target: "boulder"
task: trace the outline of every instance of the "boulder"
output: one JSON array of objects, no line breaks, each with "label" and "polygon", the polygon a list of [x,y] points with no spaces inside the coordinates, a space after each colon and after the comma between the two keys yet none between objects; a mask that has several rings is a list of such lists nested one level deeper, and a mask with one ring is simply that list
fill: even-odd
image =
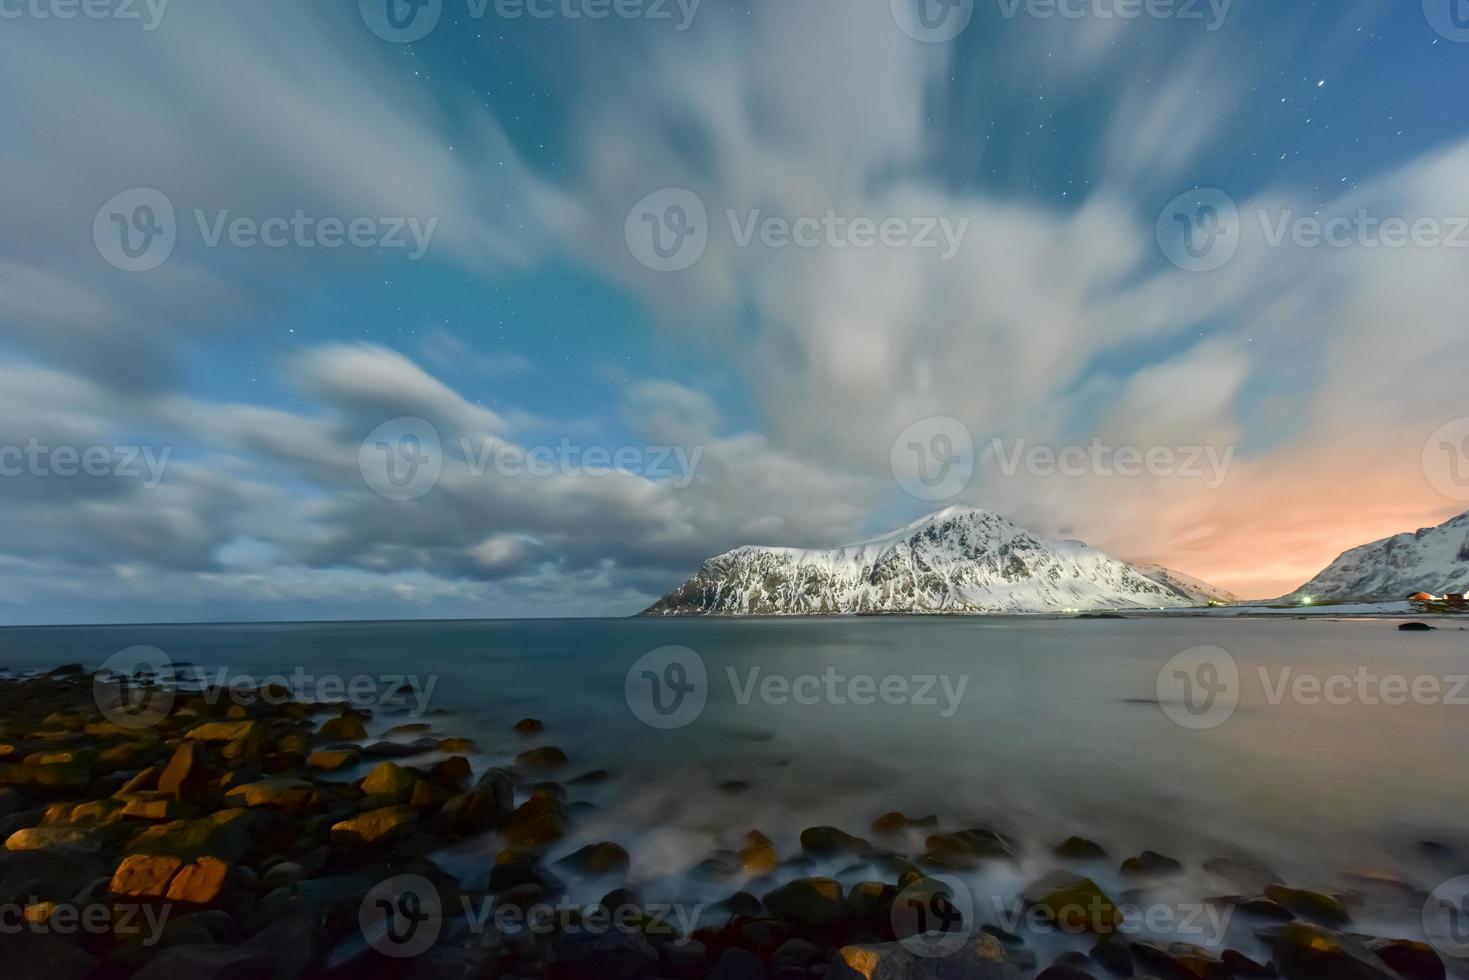
[{"label": "boulder", "polygon": [[1265,889],[1265,897],[1298,916],[1327,926],[1342,926],[1352,921],[1350,915],[1340,901],[1333,896],[1304,889],[1291,888],[1283,885],[1272,885]]},{"label": "boulder", "polygon": [[564,752],[559,748],[552,746],[539,747],[516,755],[515,764],[522,767],[537,769],[547,769],[556,768],[567,764],[568,760]]},{"label": "boulder", "polygon": [[271,980],[303,980],[314,975],[328,947],[329,939],[327,931],[311,919],[301,915],[290,915],[271,924],[242,944],[245,949],[261,951],[270,958],[274,967]]},{"label": "boulder", "polygon": [[1446,973],[1445,964],[1433,947],[1425,943],[1404,939],[1377,939],[1368,944],[1368,948],[1393,970],[1408,980],[1444,980]]},{"label": "boulder", "polygon": [[1034,882],[1023,891],[1022,900],[1028,908],[1035,908],[1047,920],[1068,932],[1088,931],[1100,934],[1110,933],[1123,923],[1122,914],[1114,902],[1091,879],[1058,870]]},{"label": "boulder", "polygon": [[12,851],[29,851],[38,850],[73,854],[85,856],[99,854],[102,850],[106,839],[97,828],[61,826],[27,828],[16,831],[5,840],[5,849]]},{"label": "boulder", "polygon": [[746,949],[736,946],[726,950],[717,959],[707,975],[707,980],[766,980],[769,976],[769,972],[765,964],[758,955]]},{"label": "boulder", "polygon": [[597,877],[616,874],[621,875],[626,873],[630,865],[629,853],[618,844],[607,842],[587,845],[558,861],[556,866],[580,877]]},{"label": "boulder", "polygon": [[1384,961],[1358,940],[1337,934],[1319,926],[1303,923],[1293,923],[1281,927],[1277,933],[1272,948],[1273,957],[1278,970],[1288,980],[1395,980],[1393,972]]},{"label": "boulder", "polygon": [[166,895],[171,881],[184,864],[179,858],[165,855],[135,855],[124,858],[111,879],[109,891],[118,895],[132,897],[162,897]]},{"label": "boulder", "polygon": [[277,777],[239,785],[229,790],[225,796],[226,803],[232,806],[252,808],[257,807],[271,807],[283,809],[302,809],[310,806],[317,801],[317,791],[311,783],[304,780],[285,777]]},{"label": "boulder", "polygon": [[23,929],[19,930],[7,929],[0,933],[0,962],[4,963],[6,980],[86,980],[94,974],[98,962],[94,957],[77,946],[54,934]]},{"label": "boulder", "polygon": [[362,780],[361,789],[366,795],[390,797],[399,802],[405,802],[411,794],[418,777],[412,772],[391,762],[381,762]]},{"label": "boulder", "polygon": [[261,950],[210,944],[176,946],[162,951],[136,974],[132,980],[235,980],[271,980],[273,965],[271,957]]},{"label": "boulder", "polygon": [[167,896],[170,900],[202,905],[213,905],[223,897],[231,877],[231,866],[217,858],[203,857],[181,868],[168,887]]},{"label": "boulder", "polygon": [[199,741],[189,740],[179,744],[169,762],[158,777],[157,792],[182,802],[200,803],[207,794],[209,778]]},{"label": "boulder", "polygon": [[306,763],[309,768],[323,772],[334,772],[338,770],[359,764],[362,758],[361,752],[354,750],[334,750],[329,749],[312,752],[306,759]]},{"label": "boulder", "polygon": [[1078,836],[1071,836],[1053,848],[1053,852],[1056,856],[1070,860],[1106,860],[1109,856],[1107,851],[1099,844],[1089,839]]},{"label": "boulder", "polygon": [[843,853],[865,856],[874,852],[870,842],[830,826],[809,827],[800,834],[800,842],[803,850],[814,855],[825,856]]},{"label": "boulder", "polygon": [[390,843],[408,836],[418,827],[418,813],[407,805],[398,805],[373,810],[348,820],[341,821],[333,825],[330,830],[331,840],[334,845],[371,844],[376,845]]},{"label": "boulder", "polygon": [[972,870],[983,860],[1014,858],[1014,854],[1007,841],[999,835],[986,829],[979,828],[948,834],[930,835],[926,840],[927,851],[920,861],[952,870]]},{"label": "boulder", "polygon": [[326,720],[319,728],[316,733],[316,737],[323,740],[342,741],[358,741],[367,738],[367,731],[360,717],[350,714]]},{"label": "boulder", "polygon": [[173,822],[150,827],[133,836],[125,847],[129,854],[162,854],[175,856],[184,861],[191,861],[204,856],[216,857],[227,862],[237,862],[245,856],[249,847],[249,836],[241,823],[221,819],[227,811],[222,811],[211,817]]},{"label": "boulder", "polygon": [[799,925],[815,928],[826,928],[839,923],[846,915],[842,886],[832,878],[805,878],[790,882],[766,894],[763,898],[763,905],[773,914]]},{"label": "boulder", "polygon": [[993,936],[982,934],[952,954],[942,957],[924,957],[900,943],[845,946],[840,949],[827,974],[828,980],[1018,980],[1027,975],[1015,957]]},{"label": "boulder", "polygon": [[1151,850],[1145,850],[1137,856],[1126,859],[1122,864],[1120,869],[1123,874],[1133,877],[1167,877],[1181,874],[1185,868],[1175,859]]},{"label": "boulder", "polygon": [[632,980],[655,971],[659,961],[657,952],[639,932],[613,930],[601,932],[559,933],[550,945],[558,973],[570,980]]}]

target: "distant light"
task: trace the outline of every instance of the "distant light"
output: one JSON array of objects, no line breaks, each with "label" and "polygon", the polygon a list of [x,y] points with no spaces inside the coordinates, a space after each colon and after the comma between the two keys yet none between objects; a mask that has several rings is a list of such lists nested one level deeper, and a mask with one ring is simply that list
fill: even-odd
[{"label": "distant light", "polygon": [[1326,83],[1324,79],[1318,81],[1317,86],[1319,88],[1324,87]]},{"label": "distant light", "polygon": [[1301,605],[1311,605],[1314,603],[1314,599],[1309,596],[1303,596],[1301,599]]}]

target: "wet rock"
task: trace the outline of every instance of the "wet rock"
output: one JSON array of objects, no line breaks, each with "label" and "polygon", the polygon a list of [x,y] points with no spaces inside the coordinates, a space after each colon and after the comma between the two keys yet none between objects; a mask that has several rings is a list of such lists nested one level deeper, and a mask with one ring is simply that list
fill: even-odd
[{"label": "wet rock", "polygon": [[202,905],[213,905],[223,897],[230,880],[231,866],[215,858],[203,857],[182,867],[169,885],[167,896],[170,900]]},{"label": "wet rock", "polygon": [[42,826],[18,830],[6,839],[5,848],[10,851],[48,851],[82,856],[97,855],[102,851],[107,839],[98,828],[57,826],[47,827]]},{"label": "wet rock", "polygon": [[1133,957],[1130,944],[1119,936],[1114,934],[1102,938],[1091,950],[1089,954],[1090,959],[1098,964],[1109,973],[1121,977],[1130,977],[1133,973]]},{"label": "wet rock", "polygon": [[314,921],[303,916],[288,916],[268,926],[244,943],[244,948],[263,952],[271,959],[273,966],[272,980],[302,980],[313,975],[325,955],[329,942],[328,933]]},{"label": "wet rock", "polygon": [[362,719],[354,714],[348,714],[323,722],[316,733],[316,737],[323,740],[342,741],[359,741],[367,738],[367,732]]},{"label": "wet rock", "polygon": [[1181,874],[1184,869],[1180,861],[1151,850],[1146,850],[1135,857],[1129,858],[1123,862],[1120,869],[1122,874],[1134,877],[1143,877],[1154,878],[1175,876]]},{"label": "wet rock", "polygon": [[135,835],[127,844],[127,852],[133,854],[158,854],[171,855],[187,862],[205,856],[215,857],[228,862],[236,862],[243,858],[249,848],[249,837],[243,826],[227,819],[227,811],[222,811],[211,817],[167,823],[148,828]]},{"label": "wet rock", "polygon": [[846,915],[842,886],[832,878],[806,878],[793,881],[766,894],[763,898],[763,904],[772,914],[801,925],[816,928],[830,927],[841,921]]},{"label": "wet rock", "polygon": [[770,975],[764,962],[754,953],[739,947],[731,947],[718,957],[707,976],[709,980],[765,980]]},{"label": "wet rock", "polygon": [[618,844],[607,842],[587,845],[556,862],[556,866],[573,874],[585,877],[594,877],[615,874],[626,874],[630,864],[628,852]]},{"label": "wet rock", "polygon": [[895,887],[882,882],[864,881],[856,884],[848,891],[845,900],[848,910],[858,923],[872,923],[885,922],[889,919],[893,903],[900,891]]},{"label": "wet rock", "polygon": [[354,845],[358,844],[379,845],[390,843],[407,837],[417,829],[419,815],[410,806],[398,805],[371,810],[356,817],[336,823],[329,829],[332,845]]},{"label": "wet rock", "polygon": [[200,803],[208,792],[208,775],[200,743],[190,740],[179,744],[169,762],[159,775],[157,789],[159,793],[185,803]]},{"label": "wet rock", "polygon": [[820,826],[808,828],[801,833],[800,842],[803,850],[811,855],[826,856],[847,853],[863,856],[872,854],[873,846],[866,840],[847,833],[835,827]]},{"label": "wet rock", "polygon": [[1351,921],[1350,915],[1340,901],[1333,896],[1308,890],[1276,885],[1266,888],[1266,897],[1296,915],[1324,925],[1336,926],[1345,925]]},{"label": "wet rock", "polygon": [[534,796],[512,812],[503,830],[506,840],[513,845],[522,848],[537,848],[561,839],[568,830],[563,805],[552,796]]},{"label": "wet rock", "polygon": [[937,816],[930,816],[915,819],[911,818],[900,812],[894,811],[883,815],[875,820],[872,825],[872,831],[879,835],[889,835],[898,833],[909,828],[926,828],[937,827]]},{"label": "wet rock", "polygon": [[1088,931],[1100,934],[1109,933],[1123,923],[1122,915],[1114,902],[1091,879],[1058,870],[1034,882],[1023,891],[1021,898],[1026,907],[1035,909],[1047,920],[1068,931]]},{"label": "wet rock", "polygon": [[430,950],[414,959],[404,980],[486,980],[497,975],[502,954],[499,950],[474,948],[450,948],[438,947]]},{"label": "wet rock", "polygon": [[1014,854],[1006,840],[992,831],[980,828],[949,834],[930,835],[926,840],[926,853],[920,858],[921,862],[952,870],[972,870],[985,860],[1014,858]]},{"label": "wet rock", "polygon": [[167,894],[169,883],[183,866],[183,861],[176,857],[161,855],[134,855],[124,859],[118,867],[112,878],[109,889],[114,894],[131,897],[162,897]]},{"label": "wet rock", "polygon": [[436,747],[438,751],[449,753],[471,753],[480,751],[478,745],[470,739],[458,737],[449,737],[439,740]]},{"label": "wet rock", "polygon": [[792,966],[805,968],[824,960],[825,952],[824,948],[802,938],[793,938],[781,944],[771,955],[770,962],[772,967]]},{"label": "wet rock", "polygon": [[1131,947],[1135,958],[1148,971],[1164,977],[1173,977],[1184,980],[1230,980],[1230,971],[1222,961],[1204,948],[1189,944],[1175,943],[1165,948],[1157,944],[1149,942],[1134,942]]},{"label": "wet rock", "polygon": [[700,980],[704,977],[708,958],[707,946],[696,940],[690,940],[686,942],[675,942],[664,944],[660,949],[662,968],[669,976],[678,980]]},{"label": "wet rock", "polygon": [[564,752],[559,748],[552,746],[547,746],[523,752],[515,757],[515,764],[522,767],[537,769],[550,769],[559,767],[567,764],[568,760]]},{"label": "wet rock", "polygon": [[539,720],[532,718],[526,718],[517,722],[513,727],[514,731],[521,734],[532,734],[541,732],[544,728],[544,724]]},{"label": "wet rock", "polygon": [[1445,964],[1431,945],[1421,942],[1403,939],[1378,939],[1368,944],[1368,948],[1390,967],[1407,980],[1444,980],[1446,973]]},{"label": "wet rock", "polygon": [[0,904],[17,904],[34,900],[49,901],[67,901],[77,895],[85,886],[108,873],[109,867],[93,857],[43,851],[15,852],[0,852]]},{"label": "wet rock", "polygon": [[265,953],[256,949],[218,945],[181,945],[162,951],[134,976],[134,980],[177,980],[182,977],[191,980],[271,980],[273,965],[271,958]]},{"label": "wet rock", "polygon": [[1025,974],[1013,957],[993,936],[981,935],[951,955],[935,958],[922,957],[900,943],[846,946],[840,949],[827,975],[828,980],[1019,980]]},{"label": "wet rock", "polygon": [[640,933],[615,930],[595,933],[558,934],[552,944],[552,952],[555,962],[555,975],[572,980],[633,980],[656,969],[659,961],[657,952]]},{"label": "wet rock", "polygon": [[1428,624],[1421,622],[1409,622],[1398,625],[1398,631],[1417,632],[1436,631],[1437,628]]},{"label": "wet rock", "polygon": [[0,936],[0,962],[4,963],[6,980],[86,980],[94,974],[97,962],[94,957],[77,946],[54,934],[24,930],[6,929]]},{"label": "wet rock", "polygon": [[1281,927],[1275,937],[1272,950],[1277,969],[1288,980],[1394,980],[1392,972],[1384,962],[1359,941],[1332,932],[1319,926],[1303,923],[1295,923]]},{"label": "wet rock", "polygon": [[229,790],[225,795],[227,805],[250,808],[259,807],[271,807],[283,809],[302,809],[313,805],[317,800],[317,792],[313,784],[304,780],[284,777],[278,777],[239,785]]},{"label": "wet rock", "polygon": [[1053,848],[1053,852],[1056,856],[1070,860],[1105,860],[1109,858],[1108,852],[1099,844],[1086,838],[1078,836],[1071,836]]},{"label": "wet rock", "polygon": [[[508,822],[515,811],[513,805],[515,786],[515,779],[504,770],[492,769],[486,772],[471,791],[446,801],[440,811],[440,820],[458,832],[471,833],[498,827]],[[560,839],[559,834],[549,839]]]},{"label": "wet rock", "polygon": [[372,796],[384,796],[401,803],[407,800],[418,780],[416,774],[391,762],[381,762],[362,780],[361,787],[363,793]]},{"label": "wet rock", "polygon": [[774,871],[780,864],[780,858],[771,841],[757,831],[747,836],[746,844],[738,853],[740,869],[749,875],[762,875]]},{"label": "wet rock", "polygon": [[1036,976],[1035,980],[1096,980],[1094,975],[1078,967],[1068,964],[1058,963],[1052,965]]},{"label": "wet rock", "polygon": [[306,759],[306,763],[309,768],[322,772],[333,772],[359,764],[363,758],[358,750],[333,750],[329,749],[312,752]]},{"label": "wet rock", "polygon": [[1226,949],[1220,955],[1221,960],[1230,971],[1234,977],[1244,980],[1266,980],[1276,975],[1272,967],[1260,963],[1238,951]]}]

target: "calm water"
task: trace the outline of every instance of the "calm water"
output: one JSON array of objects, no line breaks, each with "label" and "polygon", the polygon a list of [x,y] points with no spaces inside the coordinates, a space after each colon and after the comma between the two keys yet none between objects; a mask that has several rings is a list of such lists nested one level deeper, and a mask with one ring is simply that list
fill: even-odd
[{"label": "calm water", "polygon": [[[1469,674],[1469,632],[1399,633],[1395,622],[1163,618],[1117,621],[950,619],[600,621],[97,627],[0,630],[0,667],[19,670],[78,660],[95,665],[122,648],[147,643],[175,660],[258,675],[295,670],[344,676],[410,674],[436,682],[429,701],[435,733],[473,737],[482,749],[476,764],[503,763],[530,744],[558,744],[572,759],[566,775],[609,769],[614,779],[572,794],[601,808],[578,824],[567,851],[589,840],[617,839],[633,854],[635,875],[647,885],[728,895],[729,884],[701,885],[681,876],[694,863],[759,827],[789,855],[803,826],[830,823],[860,834],[883,812],[936,813],[950,829],[984,823],[1011,835],[1030,848],[1015,882],[1051,867],[1045,848],[1071,833],[1096,838],[1119,858],[1149,847],[1176,856],[1195,870],[1177,888],[1199,897],[1231,890],[1197,869],[1202,860],[1220,855],[1260,862],[1300,885],[1348,888],[1353,870],[1390,871],[1424,892],[1461,871],[1419,855],[1417,840],[1469,843],[1462,816],[1469,811],[1469,704],[1306,704],[1288,696],[1272,705],[1269,688],[1285,669],[1315,677],[1369,674],[1448,678]],[[1241,668],[1240,703],[1230,720],[1210,730],[1190,730],[1173,723],[1156,700],[1158,671],[1177,653],[1205,643],[1227,650]],[[679,730],[661,731],[639,722],[624,693],[628,669],[646,653],[671,644],[696,650],[709,672],[709,703],[697,720]],[[796,704],[761,698],[761,679],[822,675],[830,668],[844,676],[945,678],[929,692],[936,704]],[[1357,915],[1363,928],[1380,921],[1407,932],[1414,904],[1384,901]],[[444,857],[472,870],[494,844],[485,842]],[[545,736],[528,740],[509,731],[525,715],[545,721]],[[379,714],[376,731],[409,720],[400,707]],[[717,790],[730,779],[750,786],[736,796]],[[757,692],[740,702],[754,667]],[[963,679],[957,708],[946,702]]]}]

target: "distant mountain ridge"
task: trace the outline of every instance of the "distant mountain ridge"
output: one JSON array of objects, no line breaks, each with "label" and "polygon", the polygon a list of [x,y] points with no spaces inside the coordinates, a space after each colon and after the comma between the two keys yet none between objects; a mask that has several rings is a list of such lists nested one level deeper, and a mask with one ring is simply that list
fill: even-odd
[{"label": "distant mountain ridge", "polygon": [[1060,541],[1039,536],[987,511],[962,507],[945,510],[873,539],[827,550],[745,546],[707,560],[693,577],[643,612],[647,616],[720,615],[959,614],[1018,613],[1182,607],[1201,603],[1177,586],[1156,580],[1117,559],[1077,541]]},{"label": "distant mountain ridge", "polygon": [[1214,603],[1227,605],[1240,603],[1242,600],[1235,594],[1192,576],[1156,564],[1144,563],[1132,563],[1132,567],[1142,575],[1173,590],[1183,597],[1199,605]]},{"label": "distant mountain ridge", "polygon": [[1469,590],[1469,513],[1464,513],[1437,526],[1397,535],[1366,544],[1343,553],[1314,578],[1295,591],[1291,596],[1327,599],[1401,600],[1420,591],[1436,595]]}]

